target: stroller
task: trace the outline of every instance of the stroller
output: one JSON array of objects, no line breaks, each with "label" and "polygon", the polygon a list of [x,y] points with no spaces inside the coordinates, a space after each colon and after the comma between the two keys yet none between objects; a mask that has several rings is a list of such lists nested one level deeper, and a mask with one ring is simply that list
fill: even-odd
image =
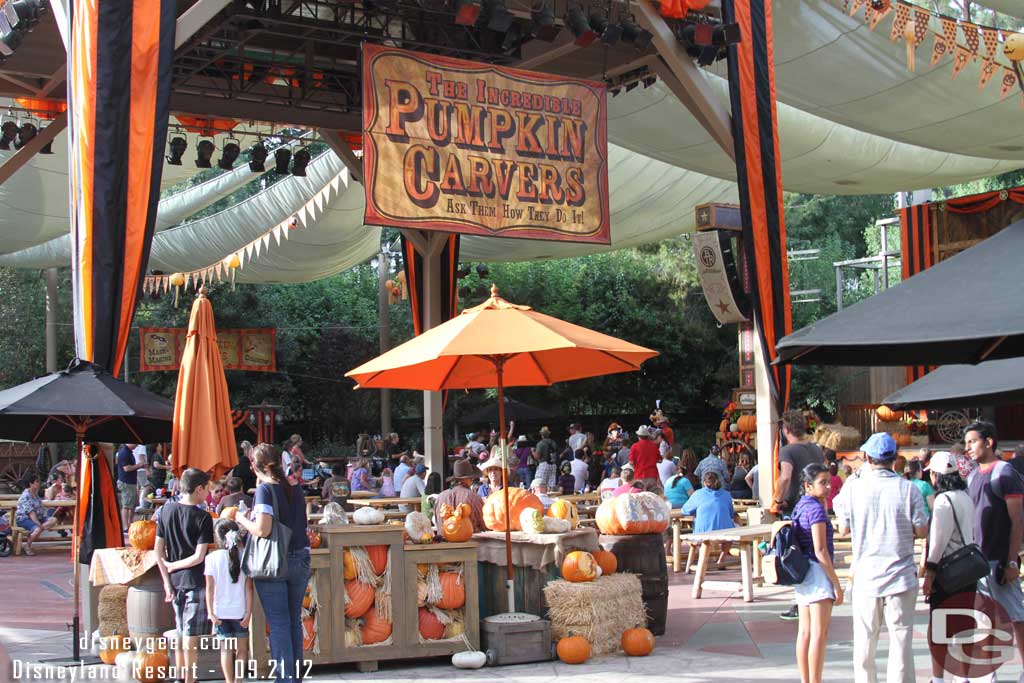
[{"label": "stroller", "polygon": [[0,557],[8,557],[11,553],[12,549],[11,536],[11,526],[7,513],[0,515]]}]

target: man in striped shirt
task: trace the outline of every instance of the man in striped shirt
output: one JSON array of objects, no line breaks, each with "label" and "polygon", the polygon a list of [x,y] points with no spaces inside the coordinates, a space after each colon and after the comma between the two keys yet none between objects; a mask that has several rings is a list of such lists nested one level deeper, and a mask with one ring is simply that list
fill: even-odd
[{"label": "man in striped shirt", "polygon": [[914,558],[914,539],[925,537],[929,529],[921,493],[911,482],[896,474],[892,469],[898,447],[889,433],[874,433],[861,448],[867,460],[863,467],[870,468],[859,477],[849,479],[838,496],[844,499],[837,507],[841,533],[851,532],[852,550],[853,597],[850,602],[853,612],[854,647],[853,662],[855,683],[875,683],[877,676],[875,658],[881,618],[884,618],[889,637],[887,683],[913,683],[915,679],[912,650],[914,610],[918,589],[917,570]]}]

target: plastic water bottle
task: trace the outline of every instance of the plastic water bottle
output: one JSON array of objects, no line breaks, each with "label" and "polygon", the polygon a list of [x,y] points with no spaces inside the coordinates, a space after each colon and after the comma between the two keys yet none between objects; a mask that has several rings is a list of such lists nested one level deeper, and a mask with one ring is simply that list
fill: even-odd
[{"label": "plastic water bottle", "polygon": [[767,554],[769,550],[769,545],[764,541],[759,542],[757,547],[759,552],[763,555]]}]

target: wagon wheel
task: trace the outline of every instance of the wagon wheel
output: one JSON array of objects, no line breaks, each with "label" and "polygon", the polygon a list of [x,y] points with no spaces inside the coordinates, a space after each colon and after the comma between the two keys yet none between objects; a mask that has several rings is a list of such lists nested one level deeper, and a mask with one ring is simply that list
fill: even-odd
[{"label": "wagon wheel", "polygon": [[753,459],[753,452],[749,443],[740,439],[731,439],[725,441],[720,445],[723,455],[733,453],[737,459],[744,451]]},{"label": "wagon wheel", "polygon": [[0,474],[0,485],[12,491],[19,492],[22,487],[22,483],[26,474],[33,466],[27,463],[11,462]]},{"label": "wagon wheel", "polygon": [[957,410],[943,412],[935,422],[935,430],[944,443],[956,443],[962,440],[964,428],[971,423],[971,420],[965,412]]}]

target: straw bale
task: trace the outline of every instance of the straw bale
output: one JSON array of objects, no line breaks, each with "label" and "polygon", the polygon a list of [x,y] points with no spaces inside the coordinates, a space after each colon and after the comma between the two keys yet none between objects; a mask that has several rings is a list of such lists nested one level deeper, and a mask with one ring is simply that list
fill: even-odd
[{"label": "straw bale", "polygon": [[856,428],[838,423],[832,424],[820,424],[813,435],[813,441],[823,448],[829,448],[836,451],[856,450],[862,442],[862,435]]},{"label": "straw bale", "polygon": [[128,635],[126,599],[128,592],[128,586],[116,584],[108,584],[101,589],[99,597],[98,615],[100,636]]},{"label": "straw bale", "polygon": [[639,577],[631,573],[616,573],[590,582],[575,583],[562,580],[551,581],[543,589],[552,627],[552,635],[555,640],[572,635],[583,635],[590,643],[592,653],[596,655],[609,654],[618,651],[622,633],[627,629],[646,624],[646,614],[642,599],[642,589]]}]

